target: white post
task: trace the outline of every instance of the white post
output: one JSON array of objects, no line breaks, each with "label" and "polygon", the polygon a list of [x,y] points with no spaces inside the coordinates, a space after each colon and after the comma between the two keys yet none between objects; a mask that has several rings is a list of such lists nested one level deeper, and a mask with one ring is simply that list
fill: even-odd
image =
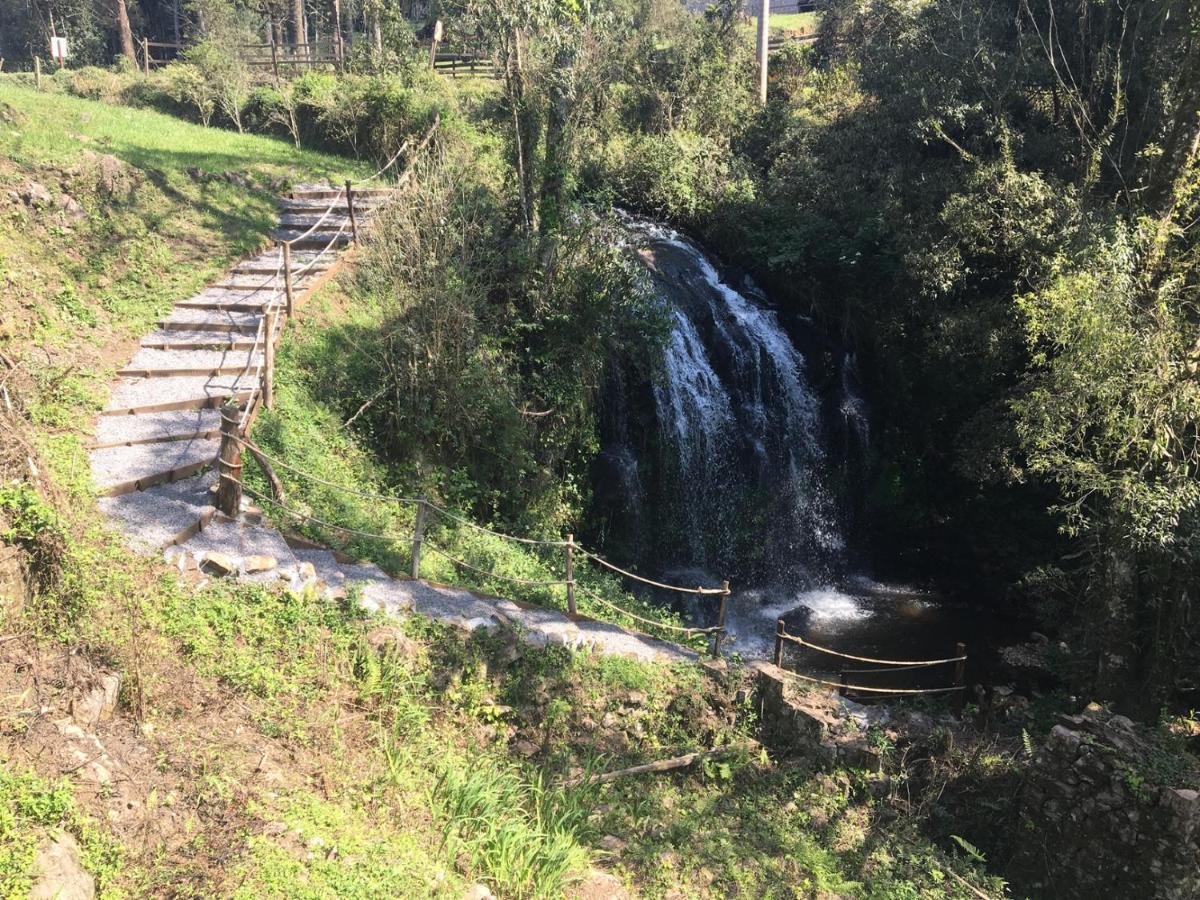
[{"label": "white post", "polygon": [[760,8],[758,18],[757,45],[758,67],[758,97],[760,105],[765,105],[767,101],[768,76],[769,38],[769,10],[770,0],[760,0]]}]

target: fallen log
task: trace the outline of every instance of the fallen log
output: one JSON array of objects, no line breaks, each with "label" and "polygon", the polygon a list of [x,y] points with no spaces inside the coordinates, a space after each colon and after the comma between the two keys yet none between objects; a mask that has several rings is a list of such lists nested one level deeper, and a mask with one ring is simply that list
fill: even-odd
[{"label": "fallen log", "polygon": [[706,751],[698,751],[680,756],[612,771],[594,776],[582,776],[567,783],[572,787],[585,783],[603,784],[628,776],[644,774],[656,774],[675,770],[693,765],[698,762],[752,750],[757,747],[756,741],[744,744],[718,748]]}]

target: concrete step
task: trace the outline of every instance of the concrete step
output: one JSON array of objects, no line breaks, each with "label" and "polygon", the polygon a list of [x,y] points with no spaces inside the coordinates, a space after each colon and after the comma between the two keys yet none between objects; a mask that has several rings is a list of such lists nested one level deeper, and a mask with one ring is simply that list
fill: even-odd
[{"label": "concrete step", "polygon": [[160,377],[178,375],[216,375],[249,372],[264,364],[264,353],[245,350],[158,349],[142,347],[119,374],[132,377]]},{"label": "concrete step", "polygon": [[209,307],[177,307],[168,316],[159,322],[160,329],[171,331],[222,332],[233,334],[245,334],[252,335],[257,331],[261,316],[257,310],[232,310]]},{"label": "concrete step", "polygon": [[220,441],[216,439],[194,439],[188,440],[100,448],[89,453],[93,478],[99,493],[106,495],[121,494],[188,477],[213,464],[218,454]]},{"label": "concrete step", "polygon": [[195,476],[137,491],[99,499],[99,506],[103,514],[117,521],[133,545],[150,550],[158,550],[177,542],[186,541],[196,534],[215,512],[211,504],[212,496],[209,489],[216,483],[216,472],[211,469]]},{"label": "concrete step", "polygon": [[102,416],[116,416],[137,413],[218,407],[233,395],[246,400],[257,387],[257,379],[253,376],[222,375],[218,376],[173,376],[158,378],[126,378],[117,382]]},{"label": "concrete step", "polygon": [[203,438],[214,438],[219,434],[221,417],[220,409],[210,408],[206,409],[189,409],[121,416],[101,416],[97,424],[92,449],[99,448]]}]

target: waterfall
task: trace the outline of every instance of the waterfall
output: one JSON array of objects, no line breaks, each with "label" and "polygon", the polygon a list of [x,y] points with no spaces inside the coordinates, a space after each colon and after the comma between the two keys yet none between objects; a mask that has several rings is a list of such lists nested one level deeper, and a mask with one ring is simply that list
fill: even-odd
[{"label": "waterfall", "polygon": [[[603,456],[610,467],[633,447],[642,473],[637,479],[638,503],[653,511],[651,551],[656,569],[689,568],[724,574],[738,572],[819,584],[840,567],[844,544],[837,509],[823,478],[827,463],[822,421],[822,400],[810,382],[807,362],[777,317],[752,286],[734,287],[700,249],[677,232],[628,216],[629,245],[636,248],[671,325],[660,370],[652,377],[641,409],[621,384],[620,396],[607,397],[616,412],[606,417]],[[633,481],[628,474],[608,479],[608,490],[622,492],[621,481]]]}]

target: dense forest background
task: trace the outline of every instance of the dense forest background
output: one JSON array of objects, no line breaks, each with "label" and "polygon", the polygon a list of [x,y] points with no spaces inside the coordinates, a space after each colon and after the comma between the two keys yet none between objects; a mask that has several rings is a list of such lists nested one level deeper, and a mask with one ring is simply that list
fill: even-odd
[{"label": "dense forest background", "polygon": [[[476,111],[495,131],[458,130],[469,149],[447,155],[429,215],[407,221],[407,239],[435,254],[418,284],[406,266],[377,266],[365,292],[408,292],[409,310],[339,386],[351,412],[372,398],[365,384],[392,379],[393,402],[372,404],[359,423],[404,465],[435,458],[470,484],[463,496],[499,520],[564,524],[585,505],[603,368],[614,355],[638,356],[658,327],[591,218],[576,213],[618,204],[676,223],[755,276],[778,308],[811,317],[856,350],[875,410],[868,525],[884,572],[936,579],[1010,610],[1032,611],[1069,642],[1076,679],[1157,702],[1195,703],[1200,562],[1198,229],[1200,218],[1200,5],[1193,0],[963,3],[832,0],[823,8],[818,42],[775,55],[767,105],[755,102],[752,36],[736,5],[718,4],[699,16],[670,0],[600,3],[501,0],[422,6],[358,0],[280,3],[0,0],[0,53],[19,66],[54,33],[70,35],[73,66],[122,64],[133,71],[141,38],[184,42],[181,61],[156,71],[150,84],[75,70],[59,79],[86,95],[164,106],[214,124],[272,132],[303,142],[385,159],[407,124],[439,109],[439,91],[426,70],[433,20],[445,20],[447,45],[473,46],[497,59],[500,98],[478,97]],[[343,72],[270,73],[241,65],[239,46],[272,40],[281,45],[332,42]],[[444,294],[454,284],[454,317],[411,314]],[[405,348],[436,338],[444,359],[416,364]],[[480,149],[494,140],[504,164],[480,167]],[[459,242],[435,243],[442,222],[458,223]],[[612,339],[597,346],[586,338],[599,327]]]}]

